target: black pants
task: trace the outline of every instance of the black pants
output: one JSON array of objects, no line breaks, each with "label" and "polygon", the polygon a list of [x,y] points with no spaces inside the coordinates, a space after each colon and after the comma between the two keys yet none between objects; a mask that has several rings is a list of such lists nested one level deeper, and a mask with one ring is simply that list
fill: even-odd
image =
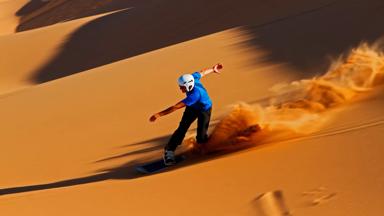
[{"label": "black pants", "polygon": [[196,119],[197,118],[198,120],[197,135],[196,137],[197,143],[201,144],[207,142],[208,140],[208,135],[207,133],[209,125],[211,114],[211,107],[209,110],[205,111],[199,111],[194,109],[190,107],[186,107],[179,125],[175,132],[173,134],[168,143],[165,147],[165,150],[175,151],[176,147],[181,144],[190,126]]}]

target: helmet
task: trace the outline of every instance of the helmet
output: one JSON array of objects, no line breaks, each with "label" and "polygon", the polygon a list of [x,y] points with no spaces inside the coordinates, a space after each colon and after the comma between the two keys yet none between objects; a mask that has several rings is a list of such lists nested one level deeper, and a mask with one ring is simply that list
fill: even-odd
[{"label": "helmet", "polygon": [[187,92],[189,92],[194,88],[195,80],[194,82],[194,77],[190,74],[185,74],[181,76],[178,79],[178,84],[179,86],[183,86],[185,87]]}]

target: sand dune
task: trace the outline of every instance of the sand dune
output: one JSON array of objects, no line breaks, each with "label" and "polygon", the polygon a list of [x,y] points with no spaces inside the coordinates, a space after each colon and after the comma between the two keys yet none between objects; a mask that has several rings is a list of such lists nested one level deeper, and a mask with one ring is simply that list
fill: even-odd
[{"label": "sand dune", "polygon": [[[347,53],[363,41],[372,42],[384,36],[379,24],[383,17],[384,3],[378,0],[333,1],[329,0],[259,1],[120,1],[51,1],[47,3],[21,1],[0,1],[0,10],[7,12],[0,15],[0,48],[0,120],[1,153],[0,160],[2,174],[0,180],[0,212],[5,215],[198,215],[258,215],[260,205],[254,200],[261,195],[277,191],[284,193],[284,211],[296,215],[380,215],[384,210],[381,203],[383,171],[383,113],[384,98],[382,86],[377,86],[373,90],[326,112],[327,120],[320,127],[308,134],[287,138],[266,140],[263,145],[236,152],[193,157],[180,166],[160,174],[143,176],[134,172],[133,167],[143,160],[159,157],[164,144],[177,125],[182,112],[165,117],[153,124],[148,121],[149,115],[182,99],[175,81],[180,74],[197,70],[221,62],[226,66],[222,74],[209,76],[203,80],[214,102],[213,127],[231,110],[227,107],[240,101],[265,106],[274,95],[268,90],[277,83],[288,83],[294,80],[309,79],[326,72],[331,62],[328,57]],[[194,136],[194,125],[187,136]],[[15,27],[19,33],[11,33]]]},{"label": "sand dune", "polygon": [[10,34],[15,32],[17,27],[19,24],[19,20],[16,14],[16,11],[28,2],[28,0],[3,0],[1,1],[0,2],[0,36],[6,34]]},{"label": "sand dune", "polygon": [[[362,40],[372,42],[382,35],[381,29],[376,27],[383,16],[378,9],[367,15],[371,8],[380,8],[381,1],[373,1],[369,4],[362,4],[358,1],[345,5],[344,2],[320,1],[311,2],[299,1],[292,2],[289,7],[282,5],[277,2],[268,4],[260,4],[256,1],[243,0],[235,9],[231,8],[232,1],[217,3],[213,2],[203,7],[201,2],[192,2],[187,5],[177,5],[181,3],[169,1],[159,5],[155,2],[132,1],[124,4],[119,1],[115,1],[106,5],[101,4],[96,11],[87,10],[87,4],[71,5],[72,11],[80,14],[74,18],[80,17],[87,13],[107,12],[113,9],[127,9],[94,19],[85,23],[77,20],[67,24],[66,30],[61,30],[61,23],[56,30],[49,30],[50,34],[60,35],[60,40],[55,41],[56,36],[52,36],[52,43],[37,43],[33,40],[22,40],[25,44],[34,48],[27,51],[18,52],[11,56],[1,56],[5,64],[3,73],[14,73],[15,68],[11,68],[6,64],[13,65],[20,59],[27,61],[32,53],[38,57],[42,55],[50,56],[49,60],[41,61],[36,61],[36,66],[28,64],[23,68],[24,78],[27,82],[40,83],[63,77],[108,64],[147,52],[220,31],[242,26],[250,37],[246,43],[252,47],[261,48],[270,52],[266,60],[279,63],[288,63],[297,68],[298,73],[304,76],[319,73],[325,70],[329,62],[328,56],[336,56],[359,44]],[[52,1],[33,12],[36,13],[52,4],[56,10],[67,11],[66,2],[61,4],[56,1]],[[60,13],[38,13],[34,22],[44,24],[38,19],[49,20]],[[2,44],[21,42],[11,37]],[[46,31],[36,34],[42,37],[35,41],[44,41]],[[219,15],[211,16],[209,10],[217,10]],[[58,18],[57,22],[65,21],[70,18]],[[162,32],[176,32],[176,34],[166,34]],[[323,31],[332,33],[319,35]],[[278,32],[284,30],[284,37]],[[333,17],[343,17],[340,19],[333,19]],[[32,47],[38,44],[39,49]],[[236,16],[230,15],[238,11]],[[61,44],[54,48],[53,44]],[[169,10],[174,7],[179,10]],[[293,46],[296,52],[291,52]]]},{"label": "sand dune", "polygon": [[26,32],[18,33],[15,35],[4,35],[0,38],[0,42],[3,49],[8,51],[6,52],[0,52],[0,63],[1,67],[0,74],[2,78],[0,81],[0,90],[1,94],[7,94],[28,87],[35,85],[36,83],[32,81],[34,74],[38,71],[41,66],[49,63],[55,55],[60,52],[62,44],[66,41],[68,36],[74,31],[92,20],[93,20],[109,14],[107,13],[84,18],[78,20],[44,28],[33,30]]}]

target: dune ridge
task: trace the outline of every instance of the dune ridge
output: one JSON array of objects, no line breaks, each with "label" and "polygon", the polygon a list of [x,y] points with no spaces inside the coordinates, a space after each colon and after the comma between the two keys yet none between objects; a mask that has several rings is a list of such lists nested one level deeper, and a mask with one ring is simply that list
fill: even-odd
[{"label": "dune ridge", "polygon": [[15,33],[18,25],[19,25],[19,18],[16,14],[17,10],[27,3],[29,1],[27,0],[2,0],[4,1],[0,1],[0,36],[5,35],[7,35]]}]

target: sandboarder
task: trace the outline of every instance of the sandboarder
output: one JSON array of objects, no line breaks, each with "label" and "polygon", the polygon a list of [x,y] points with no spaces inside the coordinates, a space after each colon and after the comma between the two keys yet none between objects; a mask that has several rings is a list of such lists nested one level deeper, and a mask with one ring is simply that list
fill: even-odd
[{"label": "sandboarder", "polygon": [[197,135],[196,140],[199,145],[206,143],[208,140],[208,133],[207,135],[212,109],[212,102],[206,90],[200,81],[201,78],[211,73],[220,73],[220,70],[224,67],[220,64],[215,64],[212,68],[204,69],[199,72],[195,72],[191,74],[185,74],[179,77],[178,84],[181,91],[186,94],[186,98],[174,105],[162,111],[151,116],[149,121],[153,122],[160,117],[166,115],[184,107],[186,107],[179,125],[178,127],[171,137],[164,149],[164,153],[163,157],[165,165],[170,165],[175,164],[175,156],[174,152],[177,146],[181,144],[190,125],[197,119],[198,119]]}]

